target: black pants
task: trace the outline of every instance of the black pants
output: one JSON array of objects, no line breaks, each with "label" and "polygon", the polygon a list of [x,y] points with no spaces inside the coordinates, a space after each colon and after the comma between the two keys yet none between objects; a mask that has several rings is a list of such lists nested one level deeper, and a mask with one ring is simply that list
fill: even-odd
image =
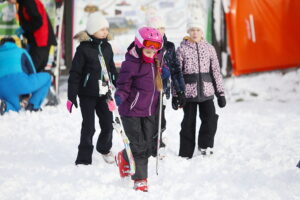
[{"label": "black pants", "polygon": [[[155,132],[155,116],[151,116],[149,117],[122,117],[122,120],[125,132],[130,142],[130,146],[133,156],[135,160],[136,167],[136,171],[132,178],[134,180],[139,180],[144,179],[148,177],[148,159],[152,153],[152,144],[153,136]],[[124,149],[123,154],[126,160],[128,161],[128,157]]]},{"label": "black pants", "polygon": [[[157,147],[158,133],[159,117],[159,109],[157,109],[157,112],[155,118],[155,123],[156,121],[155,128],[155,133],[153,138],[152,151],[152,156],[156,157],[157,153]],[[166,125],[165,112],[166,106],[164,105],[162,105],[162,111],[161,122],[161,126],[160,139],[161,137],[160,143],[160,147],[165,147],[165,145],[162,141],[162,134],[166,129]]]},{"label": "black pants", "polygon": [[100,134],[97,141],[96,148],[97,151],[102,154],[108,154],[112,146],[112,134],[113,128],[112,124],[113,120],[112,112],[109,111],[106,101],[106,97],[98,97],[84,96],[80,96],[80,104],[83,121],[82,122],[81,134],[80,143],[78,147],[78,153],[77,158],[75,163],[78,164],[83,163],[87,164],[91,164],[92,160],[93,145],[93,141],[92,141],[95,130],[95,110],[98,117],[101,130]]},{"label": "black pants", "polygon": [[39,72],[43,71],[47,64],[49,56],[50,46],[43,47],[39,47],[30,44],[29,51],[29,53],[35,66],[37,72]]},{"label": "black pants", "polygon": [[197,111],[197,107],[199,107],[199,110],[201,122],[201,126],[199,131],[198,142],[198,148],[202,148],[204,149],[208,147],[214,147],[214,139],[217,128],[218,115],[215,112],[215,108],[213,100],[208,100],[200,103],[188,102],[183,109],[184,113],[184,117],[181,124],[180,139],[180,145],[179,156],[185,157],[192,158],[194,152],[195,146],[196,119]]}]

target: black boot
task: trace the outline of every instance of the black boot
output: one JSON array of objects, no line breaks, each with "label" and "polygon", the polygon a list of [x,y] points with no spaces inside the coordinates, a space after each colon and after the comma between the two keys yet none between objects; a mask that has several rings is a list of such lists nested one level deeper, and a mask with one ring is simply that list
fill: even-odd
[{"label": "black boot", "polygon": [[30,112],[34,111],[35,112],[42,111],[42,109],[41,108],[35,109],[33,105],[34,104],[29,103],[28,104],[25,109],[26,111],[30,111]]},{"label": "black boot", "polygon": [[7,108],[6,102],[4,100],[0,99],[0,115],[4,115],[5,112]]},{"label": "black boot", "polygon": [[93,147],[85,147],[79,146],[78,150],[78,154],[75,162],[76,165],[81,164],[88,165],[92,164],[92,159]]}]

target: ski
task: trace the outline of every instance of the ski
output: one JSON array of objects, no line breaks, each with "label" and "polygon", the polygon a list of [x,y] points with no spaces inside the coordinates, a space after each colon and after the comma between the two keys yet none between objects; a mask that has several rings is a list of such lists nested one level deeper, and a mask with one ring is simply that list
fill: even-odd
[{"label": "ski", "polygon": [[57,26],[56,29],[58,26],[57,35],[57,40],[56,57],[56,67],[54,71],[55,81],[55,93],[58,98],[59,92],[59,86],[60,68],[61,53],[61,49],[62,43],[61,45],[62,35],[63,20],[64,12],[64,3],[62,3],[62,4],[58,9],[58,16],[57,14],[58,19],[55,21],[58,21],[58,24],[55,25]]},{"label": "ski", "polygon": [[62,2],[61,6],[56,5],[55,14],[55,19],[54,23],[53,28],[55,32],[57,42],[57,46],[51,46],[50,48],[48,62],[46,67],[45,70],[50,73],[53,78],[52,81],[49,92],[47,96],[48,101],[45,105],[52,105],[50,106],[58,105],[60,101],[59,98],[59,86],[60,72],[62,68],[60,61],[61,61],[62,39],[63,18],[64,12],[64,3]]},{"label": "ski", "polygon": [[[110,109],[113,113],[114,119],[113,126],[114,128],[120,135],[124,144],[127,155],[129,160],[130,172],[131,175],[135,174],[135,163],[134,158],[132,152],[130,148],[130,143],[128,138],[125,133],[121,119],[118,109],[115,102],[114,95],[116,91],[116,89],[112,83],[111,77],[109,75],[107,68],[101,49],[101,43],[99,46],[99,58],[102,69],[102,75],[104,79],[107,83],[108,89],[107,96],[108,94],[107,101],[108,105]],[[100,80],[99,83],[99,89],[104,86],[102,85],[102,80]]]}]

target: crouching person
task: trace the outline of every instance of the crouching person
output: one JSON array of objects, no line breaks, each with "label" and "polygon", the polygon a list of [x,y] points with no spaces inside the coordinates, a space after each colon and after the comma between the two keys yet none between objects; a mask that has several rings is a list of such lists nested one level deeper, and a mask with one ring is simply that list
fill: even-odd
[{"label": "crouching person", "polygon": [[41,110],[41,105],[48,92],[51,82],[51,78],[49,74],[44,72],[36,73],[35,68],[32,61],[30,56],[25,50],[20,48],[15,44],[15,40],[10,37],[6,37],[1,40],[0,45],[0,99],[2,99],[2,109],[5,112],[11,111],[10,110],[18,112],[21,108],[19,99],[20,95],[29,94],[31,95],[28,104],[25,108],[25,110],[33,111],[37,111]]}]

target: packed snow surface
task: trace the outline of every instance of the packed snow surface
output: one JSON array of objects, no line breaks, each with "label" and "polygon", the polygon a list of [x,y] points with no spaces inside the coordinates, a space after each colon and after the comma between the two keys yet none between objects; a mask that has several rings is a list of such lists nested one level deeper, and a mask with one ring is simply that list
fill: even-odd
[{"label": "packed snow surface", "polygon": [[[300,159],[300,139],[299,135],[300,127],[300,68],[284,72],[278,71],[225,79],[227,105],[224,109],[216,108],[220,117],[215,142],[215,155],[208,157],[202,158],[196,150],[192,159],[188,160],[178,157],[180,124],[183,116],[182,110],[174,111],[168,101],[166,116],[167,120],[167,129],[163,136],[167,146],[165,159],[160,162],[159,175],[155,174],[155,158],[149,158],[149,193],[136,192],[132,189],[133,183],[130,179],[121,180],[116,165],[110,165],[105,163],[100,154],[94,151],[92,166],[75,166],[74,162],[76,157],[80,134],[81,122],[80,109],[75,109],[70,115],[65,108],[67,86],[65,82],[61,85],[61,104],[56,107],[44,107],[42,112],[32,113],[22,111],[18,113],[11,112],[0,117],[0,200],[12,199],[71,199],[126,199],[187,199],[230,200],[234,199],[293,200],[300,199],[300,169],[295,166]],[[122,149],[123,145],[119,135],[114,133],[112,152],[116,153]],[[100,130],[96,122],[95,142]],[[200,120],[196,124],[199,129]]]}]

